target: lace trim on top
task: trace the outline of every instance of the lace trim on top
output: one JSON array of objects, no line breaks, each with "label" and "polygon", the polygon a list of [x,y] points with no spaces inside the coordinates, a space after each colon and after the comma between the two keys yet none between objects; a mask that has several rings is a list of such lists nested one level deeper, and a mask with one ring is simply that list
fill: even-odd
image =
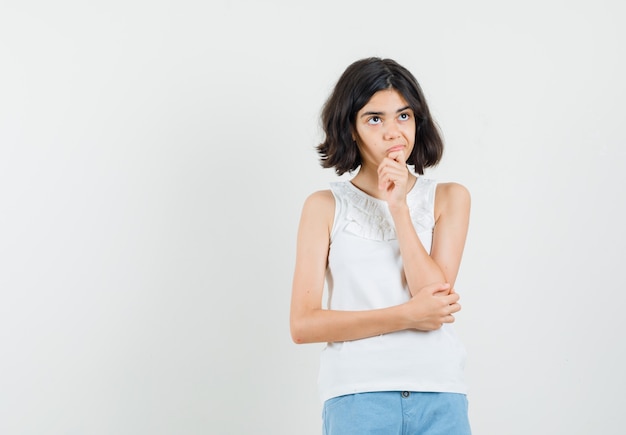
[{"label": "lace trim on top", "polygon": [[[341,198],[345,198],[344,204],[347,208],[345,215],[346,223],[344,230],[350,233],[366,239],[378,241],[388,241],[397,239],[394,223],[385,201],[373,197],[360,190],[349,181],[331,183],[334,191],[338,193]],[[419,177],[407,196],[407,202],[412,221],[418,233],[432,230],[434,226],[434,220],[431,195],[432,180],[425,180]]]}]

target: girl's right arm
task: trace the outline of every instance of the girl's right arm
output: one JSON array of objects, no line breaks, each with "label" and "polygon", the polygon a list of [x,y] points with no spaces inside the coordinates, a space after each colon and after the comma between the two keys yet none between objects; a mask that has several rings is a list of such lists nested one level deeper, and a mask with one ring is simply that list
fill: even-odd
[{"label": "girl's right arm", "polygon": [[457,293],[444,295],[441,291],[449,288],[447,284],[434,284],[425,288],[404,304],[380,309],[361,311],[343,311],[322,309],[322,301],[330,241],[330,233],[334,218],[335,200],[330,190],[316,192],[308,197],[303,207],[298,231],[295,270],[293,280],[290,319],[291,336],[295,343],[331,342],[354,340],[406,329],[434,330],[439,328],[444,323],[450,323],[454,321],[452,314],[460,310]]}]

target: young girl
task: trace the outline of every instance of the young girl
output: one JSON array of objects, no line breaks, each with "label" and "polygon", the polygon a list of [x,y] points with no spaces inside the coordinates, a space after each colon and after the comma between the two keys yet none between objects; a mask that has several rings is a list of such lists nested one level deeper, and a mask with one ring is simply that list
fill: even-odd
[{"label": "young girl", "polygon": [[[323,406],[323,427],[325,435],[374,434],[427,434],[464,435],[470,433],[463,375],[465,352],[451,325],[460,308],[458,294],[453,290],[463,251],[469,222],[470,194],[458,183],[438,183],[423,176],[425,168],[435,166],[442,156],[443,144],[418,82],[409,71],[391,59],[368,58],[354,62],[342,74],[323,109],[322,117],[325,139],[317,148],[324,168],[333,168],[338,175],[359,170],[350,180],[333,182],[330,189],[313,193],[305,200],[299,227],[291,306],[291,334],[296,343],[328,342],[321,355],[318,384]],[[327,310],[322,304],[325,281],[328,289]]]}]

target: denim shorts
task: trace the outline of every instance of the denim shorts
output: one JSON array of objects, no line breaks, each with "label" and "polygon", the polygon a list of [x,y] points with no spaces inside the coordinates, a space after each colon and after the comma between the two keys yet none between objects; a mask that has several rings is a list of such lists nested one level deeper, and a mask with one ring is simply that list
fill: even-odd
[{"label": "denim shorts", "polygon": [[466,395],[453,393],[390,391],[352,394],[337,397],[327,400],[323,407],[323,435],[329,435],[472,435],[468,417],[468,404]]}]

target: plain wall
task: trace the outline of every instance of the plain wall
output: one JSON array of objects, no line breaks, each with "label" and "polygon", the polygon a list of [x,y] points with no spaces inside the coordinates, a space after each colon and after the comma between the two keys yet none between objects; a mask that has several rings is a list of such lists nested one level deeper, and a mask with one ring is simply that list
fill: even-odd
[{"label": "plain wall", "polygon": [[294,345],[289,336],[288,315],[298,219],[304,198],[336,177],[319,166],[314,148],[320,139],[318,112],[337,78],[349,63],[364,56],[392,57],[409,68],[419,80],[447,142],[443,162],[426,176],[467,185],[473,199],[470,232],[457,286],[463,308],[455,323],[469,352],[470,418],[476,435],[622,434],[626,421],[622,399],[626,384],[623,264],[626,257],[624,174],[626,167],[624,17],[621,1],[308,1],[125,1],[89,2],[7,1],[0,4],[0,434],[236,434],[321,434],[321,409],[316,384],[320,345]]}]

